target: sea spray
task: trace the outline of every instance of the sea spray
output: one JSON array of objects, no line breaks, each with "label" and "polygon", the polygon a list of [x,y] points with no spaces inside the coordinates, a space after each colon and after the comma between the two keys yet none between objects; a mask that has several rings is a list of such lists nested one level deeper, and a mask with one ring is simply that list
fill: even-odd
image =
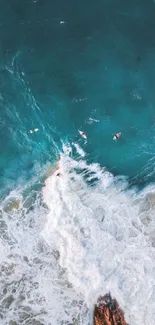
[{"label": "sea spray", "polygon": [[[154,276],[155,252],[151,239],[152,230],[141,221],[141,208],[144,203],[144,192],[138,193],[133,190],[124,189],[123,178],[122,181],[122,190],[119,179],[118,185],[111,175],[97,165],[87,165],[86,161],[82,160],[77,162],[65,154],[63,154],[60,161],[61,169],[61,177],[58,179],[52,176],[47,179],[43,192],[43,199],[49,210],[47,217],[47,222],[42,234],[48,244],[58,250],[60,254],[60,264],[66,271],[68,279],[78,293],[83,295],[86,302],[93,305],[98,296],[110,291],[116,298],[127,314],[127,321],[136,325],[147,324],[154,319],[154,312],[155,304],[152,299],[155,282]],[[87,169],[87,175],[93,172],[93,179],[99,179],[92,187],[92,177],[90,184],[89,176],[85,181],[83,174]],[[151,224],[155,228],[155,222],[153,216],[154,204],[150,212]],[[152,188],[153,198],[155,194],[155,189]],[[143,307],[147,300],[147,304],[145,310]],[[100,170],[100,179],[98,176]]]},{"label": "sea spray", "polygon": [[[14,321],[18,323],[38,325],[43,324],[57,325],[69,323],[81,325],[91,325],[94,305],[98,297],[110,291],[113,297],[117,299],[126,316],[127,322],[136,325],[152,323],[155,319],[154,292],[155,285],[154,272],[155,259],[154,236],[155,223],[154,219],[155,205],[155,189],[153,185],[140,192],[136,189],[129,189],[125,177],[115,177],[97,163],[88,164],[77,146],[78,156],[77,160],[73,159],[71,147],[63,145],[64,152],[60,154],[59,163],[49,170],[42,190],[35,193],[33,198],[33,183],[27,184],[28,190],[24,187],[10,193],[8,197],[1,201],[0,221],[1,225],[0,238],[1,256],[0,261],[1,283],[1,309],[0,314],[2,325]],[[60,177],[54,175],[56,167],[59,166],[60,172]],[[8,205],[14,200],[19,202],[18,206]],[[42,180],[47,174],[43,172]],[[26,204],[26,194],[29,204]]]}]

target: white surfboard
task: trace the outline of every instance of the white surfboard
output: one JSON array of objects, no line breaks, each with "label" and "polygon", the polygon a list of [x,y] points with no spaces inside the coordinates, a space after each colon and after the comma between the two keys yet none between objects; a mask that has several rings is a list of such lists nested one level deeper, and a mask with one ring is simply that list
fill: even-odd
[{"label": "white surfboard", "polygon": [[80,135],[85,139],[87,139],[87,138],[86,134],[82,131],[78,130]]},{"label": "white surfboard", "polygon": [[30,132],[31,134],[39,131],[39,129],[38,128],[34,128],[34,129],[29,130],[29,134]]}]

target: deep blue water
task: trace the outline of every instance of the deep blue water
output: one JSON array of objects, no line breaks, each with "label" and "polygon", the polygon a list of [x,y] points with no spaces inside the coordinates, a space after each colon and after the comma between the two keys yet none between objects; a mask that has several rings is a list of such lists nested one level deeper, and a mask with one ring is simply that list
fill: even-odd
[{"label": "deep blue water", "polygon": [[[153,0],[129,0],[76,1],[22,0],[2,0],[0,14],[0,181],[1,189],[11,189],[18,185],[18,181],[31,179],[47,161],[54,162],[61,147],[61,141],[78,141],[82,147],[83,143],[78,134],[78,129],[85,131],[88,137],[88,142],[84,147],[87,154],[86,160],[98,162],[116,175],[126,175],[131,183],[142,186],[155,180],[155,161],[154,157],[155,151],[155,7]],[[114,143],[112,139],[113,134],[119,131],[123,132],[120,141]],[[29,135],[28,131],[36,126],[40,132]],[[89,117],[100,121],[90,124]],[[64,20],[64,24],[59,23]]]}]

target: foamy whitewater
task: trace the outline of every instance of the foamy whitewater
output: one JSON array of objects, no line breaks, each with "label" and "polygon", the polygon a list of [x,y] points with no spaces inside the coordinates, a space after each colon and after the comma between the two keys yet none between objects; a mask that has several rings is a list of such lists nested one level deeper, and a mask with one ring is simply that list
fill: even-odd
[{"label": "foamy whitewater", "polygon": [[117,298],[120,305],[125,311],[126,319],[129,324],[140,325],[155,324],[155,278],[154,274],[155,262],[155,188],[151,186],[139,193],[135,189],[129,190],[127,182],[124,178],[116,178],[97,164],[88,165],[85,160],[83,149],[73,144],[78,151],[80,157],[76,160],[72,158],[72,146],[68,147],[64,146],[64,151],[60,156],[59,167],[60,177],[53,173],[46,180],[41,192],[36,192],[34,184],[29,184],[30,189],[25,196],[26,189],[19,189],[13,192],[5,199],[1,203],[0,227],[1,231],[0,250],[0,270],[1,280],[0,284],[1,302],[0,316],[2,325],[28,324],[39,325],[75,324],[82,325],[92,325],[93,307],[98,297],[110,291],[112,295]]}]

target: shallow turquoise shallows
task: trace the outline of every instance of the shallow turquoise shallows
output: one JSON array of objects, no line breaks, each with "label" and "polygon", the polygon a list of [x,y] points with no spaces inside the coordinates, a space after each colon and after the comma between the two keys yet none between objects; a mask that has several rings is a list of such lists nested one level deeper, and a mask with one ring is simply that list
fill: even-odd
[{"label": "shallow turquoise shallows", "polygon": [[[98,162],[116,175],[124,175],[128,177],[131,183],[142,186],[154,181],[155,177],[154,169],[155,163],[155,72],[155,8],[152,0],[124,1],[115,0],[99,1],[73,1],[68,3],[63,1],[55,2],[46,0],[26,1],[11,1],[1,3],[0,18],[0,111],[0,184],[2,189],[10,190],[17,185],[19,180],[24,182],[38,172],[40,167],[48,161],[54,162],[63,141],[68,143],[77,142],[82,146],[87,154],[86,160]],[[78,134],[79,129],[87,133],[88,140],[85,145]],[[122,132],[121,138],[115,143],[112,138],[116,132]],[[29,135],[29,129],[38,128],[38,132]]]}]

